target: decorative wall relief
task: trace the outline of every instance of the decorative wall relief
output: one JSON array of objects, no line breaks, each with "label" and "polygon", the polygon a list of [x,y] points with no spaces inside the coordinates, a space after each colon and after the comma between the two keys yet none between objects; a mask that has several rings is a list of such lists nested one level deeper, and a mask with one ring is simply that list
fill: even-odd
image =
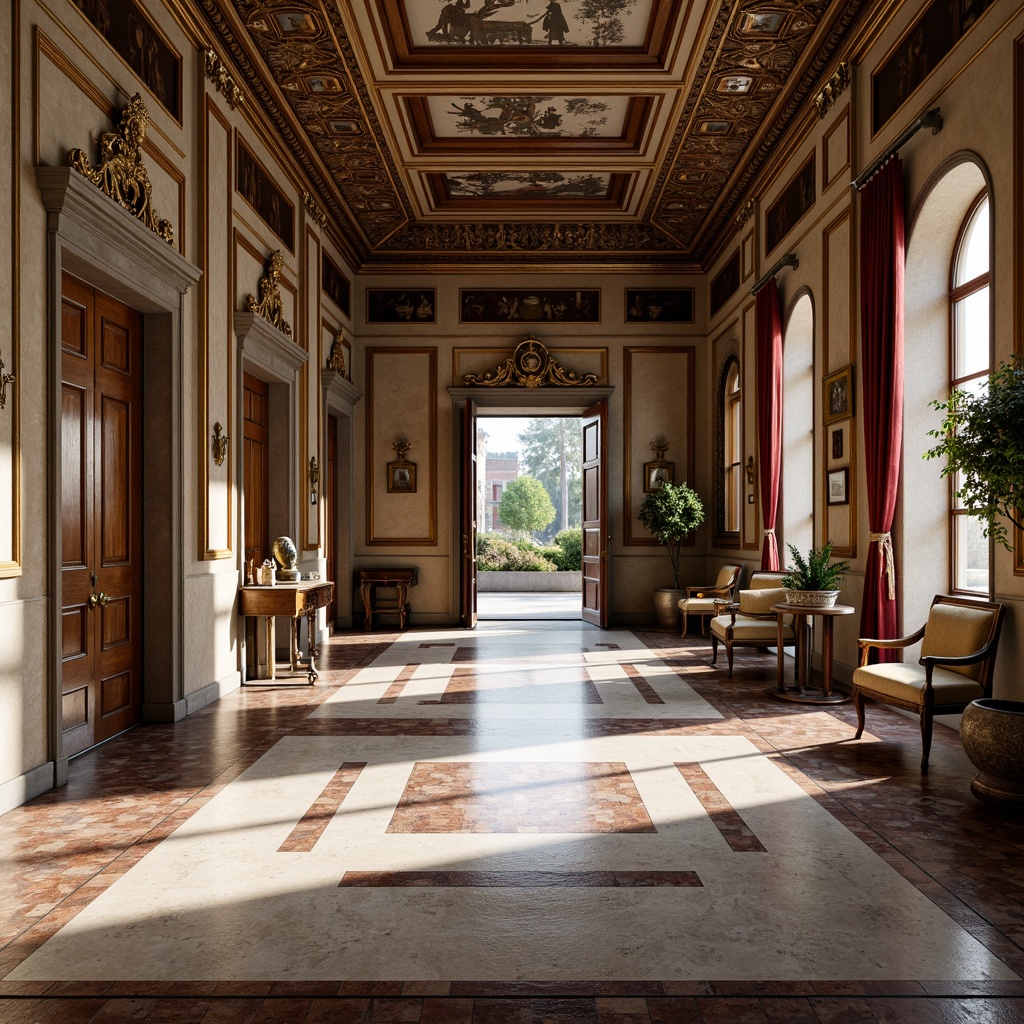
[{"label": "decorative wall relief", "polygon": [[262,317],[290,337],[292,332],[291,326],[284,320],[283,307],[279,286],[280,277],[283,267],[283,256],[280,250],[274,250],[268,261],[265,275],[260,279],[259,286],[260,299],[250,294],[247,298],[246,308]]},{"label": "decorative wall relief", "polygon": [[432,323],[436,322],[435,305],[435,290],[431,288],[413,288],[409,289],[366,289],[366,323],[396,323],[407,322]]},{"label": "decorative wall relief", "polygon": [[694,323],[694,290],[690,288],[646,291],[627,289],[625,293],[625,321],[630,322]]},{"label": "decorative wall relief", "polygon": [[16,378],[13,374],[4,372],[5,363],[0,356],[0,411],[6,407],[7,395],[7,385],[14,382]]},{"label": "decorative wall relief", "polygon": [[765,221],[766,254],[771,252],[783,239],[804,214],[814,205],[816,194],[815,163],[815,154],[813,150],[808,159],[772,205],[766,210]]},{"label": "decorative wall relief", "polygon": [[720,310],[739,287],[740,279],[740,254],[739,249],[730,257],[719,272],[712,280],[710,286],[710,313],[712,317]]},{"label": "decorative wall relief", "polygon": [[600,289],[582,290],[505,289],[491,290],[460,290],[460,323],[487,322],[494,323],[524,321],[573,322],[601,322]]},{"label": "decorative wall relief", "polygon": [[223,433],[223,428],[221,422],[215,422],[212,441],[212,450],[214,463],[219,467],[223,464],[226,457],[229,443],[229,437]]},{"label": "decorative wall relief", "polygon": [[535,388],[547,386],[564,387],[593,386],[599,382],[595,374],[578,375],[575,371],[567,371],[550,355],[546,347],[538,340],[530,336],[518,345],[512,354],[494,370],[481,375],[468,373],[462,382],[467,386],[492,387],[516,387]]},{"label": "decorative wall relief", "polygon": [[327,368],[337,373],[344,379],[351,382],[351,374],[346,365],[344,335],[344,327],[339,327],[333,339],[327,363]]},{"label": "decorative wall relief", "polygon": [[266,224],[290,250],[294,251],[294,207],[276,185],[257,159],[239,138],[236,147],[236,189]]},{"label": "decorative wall relief", "polygon": [[92,166],[86,153],[78,148],[70,150],[67,157],[69,164],[167,242],[173,245],[173,230],[169,221],[158,217],[151,203],[152,186],[142,158],[142,146],[150,118],[139,93],[132,97],[122,114],[117,132],[104,132],[100,138],[100,162],[98,167]]},{"label": "decorative wall relief", "polygon": [[115,17],[111,17],[111,4],[97,0],[72,0],[108,43],[129,65],[159,102],[177,121],[181,122],[181,58],[168,44],[141,7],[133,0],[117,0]]}]

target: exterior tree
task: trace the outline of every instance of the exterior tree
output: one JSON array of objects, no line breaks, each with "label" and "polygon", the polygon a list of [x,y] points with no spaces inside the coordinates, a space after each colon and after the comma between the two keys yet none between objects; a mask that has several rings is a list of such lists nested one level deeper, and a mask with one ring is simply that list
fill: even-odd
[{"label": "exterior tree", "polygon": [[555,519],[555,509],[547,492],[539,480],[529,476],[522,476],[506,484],[498,509],[500,521],[518,533],[525,539],[535,531],[542,530]]},{"label": "exterior tree", "polygon": [[562,417],[533,419],[518,437],[521,443],[520,463],[528,474],[540,481],[548,492],[557,511],[557,519],[551,534],[567,528],[579,526],[582,500],[582,430],[579,421]]},{"label": "exterior tree", "polygon": [[1009,550],[1012,546],[1004,519],[1024,530],[1024,407],[1024,358],[1017,356],[1009,363],[1003,363],[989,375],[986,389],[976,394],[954,387],[947,403],[932,403],[945,417],[940,429],[928,432],[942,441],[925,454],[925,458],[943,457],[947,460],[941,475],[953,475],[956,496],[965,507],[985,522],[985,534]]}]

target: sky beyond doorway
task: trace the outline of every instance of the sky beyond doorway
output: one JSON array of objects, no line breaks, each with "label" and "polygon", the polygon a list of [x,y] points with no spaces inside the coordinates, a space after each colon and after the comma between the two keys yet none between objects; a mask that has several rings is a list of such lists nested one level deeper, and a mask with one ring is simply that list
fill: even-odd
[{"label": "sky beyond doorway", "polygon": [[478,426],[488,434],[488,450],[492,452],[509,452],[520,451],[522,446],[518,438],[518,434],[526,429],[532,418],[518,417],[478,417]]}]

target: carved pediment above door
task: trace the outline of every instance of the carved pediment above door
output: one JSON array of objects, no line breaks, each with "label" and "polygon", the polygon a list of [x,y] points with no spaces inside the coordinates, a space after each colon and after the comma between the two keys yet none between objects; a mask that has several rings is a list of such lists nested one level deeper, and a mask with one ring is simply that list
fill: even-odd
[{"label": "carved pediment above door", "polygon": [[518,345],[508,357],[493,370],[480,374],[466,374],[463,378],[464,386],[471,387],[502,388],[591,387],[598,385],[599,377],[593,373],[580,373],[565,368],[553,358],[544,344],[531,335]]}]

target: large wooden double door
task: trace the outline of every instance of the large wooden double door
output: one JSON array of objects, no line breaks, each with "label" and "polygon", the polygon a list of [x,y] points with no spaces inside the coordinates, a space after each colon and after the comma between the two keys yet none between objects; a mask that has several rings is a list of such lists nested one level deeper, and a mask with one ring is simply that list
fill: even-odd
[{"label": "large wooden double door", "polygon": [[62,724],[64,756],[71,756],[138,723],[141,714],[142,570],[142,433],[141,314],[66,274],[62,283],[62,393],[61,424],[62,494]]}]

